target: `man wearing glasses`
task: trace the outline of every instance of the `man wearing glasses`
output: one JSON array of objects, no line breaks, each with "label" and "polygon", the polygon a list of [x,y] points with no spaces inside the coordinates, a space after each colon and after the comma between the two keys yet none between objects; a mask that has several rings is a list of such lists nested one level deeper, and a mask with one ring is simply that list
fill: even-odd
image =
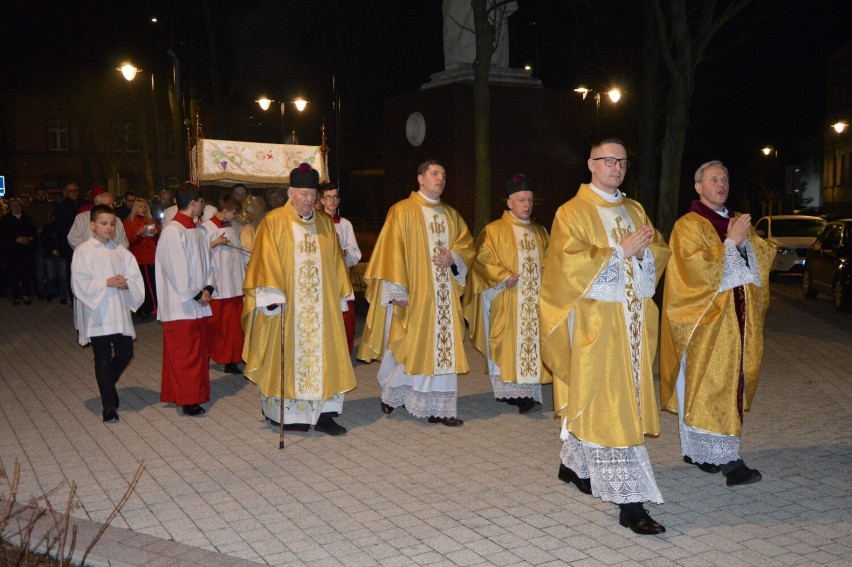
[{"label": "man wearing glasses", "polygon": [[543,361],[553,372],[554,412],[561,418],[563,443],[558,477],[581,491],[620,505],[620,524],[639,534],[661,534],[666,529],[651,517],[642,502],[662,503],[643,437],[660,433],[652,370],[658,337],[658,310],[653,301],[654,291],[671,253],[659,232],[654,230],[641,204],[626,197],[620,188],[629,165],[625,145],[620,139],[610,138],[593,145],[588,163],[592,182],[581,185],[576,196],[557,209],[541,281],[540,310]]},{"label": "man wearing glasses", "polygon": [[[357,243],[353,227],[350,221],[339,215],[340,198],[338,186],[330,184],[320,189],[320,201],[326,214],[332,218],[338,239],[343,252],[346,268],[350,269],[360,261],[362,254]],[[354,292],[347,299],[349,309],[343,313],[343,317],[349,351],[351,353],[353,349],[355,328],[356,324],[354,307],[355,301]]]}]

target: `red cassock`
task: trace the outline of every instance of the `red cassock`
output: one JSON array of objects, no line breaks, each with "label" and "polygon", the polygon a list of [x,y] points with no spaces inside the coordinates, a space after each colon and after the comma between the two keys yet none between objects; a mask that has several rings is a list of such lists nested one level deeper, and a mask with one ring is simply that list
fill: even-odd
[{"label": "red cassock", "polygon": [[210,401],[210,387],[208,366],[209,362],[207,334],[208,321],[202,318],[168,321],[163,323],[163,361],[161,391],[161,402],[174,403],[179,406],[204,403]]},{"label": "red cassock", "polygon": [[212,317],[207,319],[208,329],[208,343],[210,359],[219,364],[237,363],[241,361],[244,341],[244,335],[241,325],[241,318],[243,306],[243,296],[221,299],[214,299],[210,304],[213,313]]}]

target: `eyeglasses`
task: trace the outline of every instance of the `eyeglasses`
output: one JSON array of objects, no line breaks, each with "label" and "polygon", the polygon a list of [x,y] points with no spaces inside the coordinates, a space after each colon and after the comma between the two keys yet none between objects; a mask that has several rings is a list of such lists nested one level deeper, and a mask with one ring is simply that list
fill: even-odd
[{"label": "eyeglasses", "polygon": [[597,161],[602,160],[607,167],[614,167],[618,163],[622,169],[627,169],[631,162],[627,159],[621,159],[613,157],[600,157],[598,158],[592,158],[592,161]]},{"label": "eyeglasses", "polygon": [[334,201],[338,201],[340,200],[340,196],[338,195],[326,195],[328,196],[323,196],[322,199],[324,199]]}]

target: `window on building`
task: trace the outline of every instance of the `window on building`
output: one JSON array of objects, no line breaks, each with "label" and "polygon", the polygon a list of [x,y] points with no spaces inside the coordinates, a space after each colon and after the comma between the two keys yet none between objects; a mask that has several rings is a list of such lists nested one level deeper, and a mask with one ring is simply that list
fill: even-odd
[{"label": "window on building", "polygon": [[68,140],[68,126],[66,121],[62,120],[49,120],[48,125],[48,129],[49,151],[69,151]]}]

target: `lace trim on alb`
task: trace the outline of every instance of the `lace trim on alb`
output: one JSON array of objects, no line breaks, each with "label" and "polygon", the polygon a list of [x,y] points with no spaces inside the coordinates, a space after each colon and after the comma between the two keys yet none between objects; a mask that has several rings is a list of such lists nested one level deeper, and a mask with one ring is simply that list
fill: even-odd
[{"label": "lace trim on alb", "polygon": [[382,282],[381,299],[381,305],[388,305],[391,301],[398,300],[408,300],[408,293],[406,288],[399,284],[383,280]]},{"label": "lace trim on alb", "polygon": [[542,403],[542,389],[540,384],[519,384],[511,382],[504,382],[500,380],[499,376],[490,375],[491,384],[495,395],[495,399],[506,398],[522,398],[527,397],[532,398],[537,402]]},{"label": "lace trim on alb", "polygon": [[466,264],[462,261],[461,257],[456,253],[451,251],[452,257],[458,273],[459,274],[454,276],[457,282],[463,287],[465,286],[466,278],[468,271]]},{"label": "lace trim on alb", "polygon": [[748,259],[748,263],[743,257],[738,250],[733,240],[727,238],[724,243],[725,247],[725,264],[718,292],[723,292],[741,286],[748,284],[761,285],[760,277],[757,260],[752,247],[748,241],[745,241],[745,248]]},{"label": "lace trim on alb", "polygon": [[605,501],[621,504],[650,501],[659,504],[663,503],[662,496],[657,486],[648,453],[644,445],[620,448],[603,447],[579,440],[563,428],[563,446],[560,456],[563,464],[570,468],[582,478],[589,478],[593,495]]},{"label": "lace trim on alb", "polygon": [[424,418],[432,416],[439,417],[457,417],[457,392],[446,392],[440,391],[426,392],[416,391],[409,385],[402,386],[389,387],[383,392],[382,401],[393,407],[405,406],[406,410],[415,417]]},{"label": "lace trim on alb", "polygon": [[683,456],[689,456],[695,463],[706,463],[720,465],[739,459],[740,437],[717,434],[700,430],[685,424],[680,423],[680,435]]},{"label": "lace trim on alb", "polygon": [[639,268],[639,272],[637,296],[643,298],[653,297],[656,290],[656,269],[655,258],[651,250],[646,248],[642,262],[637,261]]},{"label": "lace trim on alb", "polygon": [[624,279],[624,251],[620,245],[615,247],[611,256],[606,266],[599,274],[585,294],[585,297],[601,301],[612,302],[627,302]]}]

